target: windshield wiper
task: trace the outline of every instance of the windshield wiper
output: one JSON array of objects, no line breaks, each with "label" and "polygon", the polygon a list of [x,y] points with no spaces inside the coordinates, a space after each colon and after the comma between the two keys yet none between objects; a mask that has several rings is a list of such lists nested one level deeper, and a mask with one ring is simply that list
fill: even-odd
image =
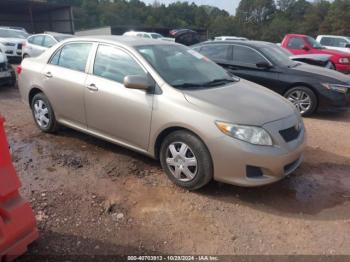
[{"label": "windshield wiper", "polygon": [[222,85],[225,84],[235,82],[237,82],[233,79],[224,78],[222,79],[215,79],[211,81],[201,84],[201,86],[209,87]]},{"label": "windshield wiper", "polygon": [[178,88],[187,88],[198,87],[202,87],[202,86],[201,84],[193,83],[181,83],[183,84],[173,85],[172,85],[173,87]]},{"label": "windshield wiper", "polygon": [[237,81],[233,79],[229,79],[226,78],[222,79],[215,79],[211,81],[203,83],[184,83],[176,85],[173,85],[173,87],[178,88],[195,88],[208,87],[212,87],[221,85],[233,82],[235,82]]}]

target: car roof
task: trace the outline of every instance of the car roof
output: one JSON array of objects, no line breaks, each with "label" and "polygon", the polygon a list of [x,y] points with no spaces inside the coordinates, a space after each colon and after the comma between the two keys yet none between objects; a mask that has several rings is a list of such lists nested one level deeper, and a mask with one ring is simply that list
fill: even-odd
[{"label": "car roof", "polygon": [[200,43],[194,46],[199,46],[203,45],[212,44],[216,45],[219,44],[238,44],[247,46],[251,47],[260,48],[270,46],[276,46],[276,44],[269,42],[262,41],[246,40],[224,40],[220,41],[208,41]]},{"label": "car roof", "polygon": [[319,35],[316,37],[339,37],[344,38],[348,38],[350,37],[338,35]]},{"label": "car roof", "polygon": [[167,41],[160,41],[156,39],[146,38],[142,38],[134,36],[126,36],[104,35],[99,35],[97,36],[90,36],[71,38],[67,40],[64,41],[66,42],[81,41],[95,41],[102,42],[117,43],[125,45],[135,47],[133,46],[152,45],[180,45],[178,44],[173,42]]}]

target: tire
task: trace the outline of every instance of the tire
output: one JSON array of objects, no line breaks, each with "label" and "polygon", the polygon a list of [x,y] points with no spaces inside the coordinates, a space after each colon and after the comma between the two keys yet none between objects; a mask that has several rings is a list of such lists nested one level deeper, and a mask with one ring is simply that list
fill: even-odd
[{"label": "tire", "polygon": [[33,98],[31,102],[31,107],[34,120],[36,124],[40,130],[46,133],[53,133],[57,131],[58,129],[58,124],[56,120],[54,112],[50,103],[46,96],[42,93],[37,93]]},{"label": "tire", "polygon": [[12,71],[11,74],[11,80],[9,82],[9,86],[12,87],[17,88],[17,80],[16,75],[14,71]]},{"label": "tire", "polygon": [[298,86],[290,89],[285,93],[284,97],[294,104],[301,114],[303,116],[308,116],[314,113],[317,108],[317,104],[318,102],[317,98],[315,94],[310,88],[302,86]]},{"label": "tire", "polygon": [[168,178],[177,185],[188,190],[195,190],[204,186],[212,180],[213,176],[213,168],[211,156],[207,148],[201,140],[190,132],[179,130],[181,131],[176,131],[170,134],[163,140],[160,151],[160,158],[161,164]]}]

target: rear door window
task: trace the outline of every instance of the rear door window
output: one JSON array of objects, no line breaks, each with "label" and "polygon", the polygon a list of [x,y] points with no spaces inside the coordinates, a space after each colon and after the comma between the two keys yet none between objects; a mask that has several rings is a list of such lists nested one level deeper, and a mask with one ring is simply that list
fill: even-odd
[{"label": "rear door window", "polygon": [[344,39],[340,38],[334,38],[334,46],[337,47],[345,47],[348,43],[349,42]]},{"label": "rear door window", "polygon": [[52,64],[69,69],[82,72],[85,72],[85,70],[88,58],[92,45],[91,43],[71,43],[64,46],[54,55],[50,61],[50,64]]},{"label": "rear door window", "polygon": [[209,58],[213,60],[228,60],[231,47],[230,45],[223,45],[217,44],[219,45],[210,45],[201,47],[200,52],[200,53]]}]

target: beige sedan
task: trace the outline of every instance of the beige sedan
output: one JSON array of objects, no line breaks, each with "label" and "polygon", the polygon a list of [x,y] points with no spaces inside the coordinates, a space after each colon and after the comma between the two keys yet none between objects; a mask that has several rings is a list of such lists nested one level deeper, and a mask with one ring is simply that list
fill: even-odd
[{"label": "beige sedan", "polygon": [[304,126],[300,115],[290,102],[263,87],[233,76],[202,55],[179,44],[130,37],[103,36],[99,37],[77,38],[64,41],[38,57],[25,59],[19,69],[19,87],[23,100],[31,107],[35,123],[43,132],[55,132],[60,124],[159,159],[168,177],[179,186],[192,190],[200,188],[213,179],[219,181],[242,186],[256,186],[268,184],[280,180],[295,170],[302,163],[304,144]]}]

